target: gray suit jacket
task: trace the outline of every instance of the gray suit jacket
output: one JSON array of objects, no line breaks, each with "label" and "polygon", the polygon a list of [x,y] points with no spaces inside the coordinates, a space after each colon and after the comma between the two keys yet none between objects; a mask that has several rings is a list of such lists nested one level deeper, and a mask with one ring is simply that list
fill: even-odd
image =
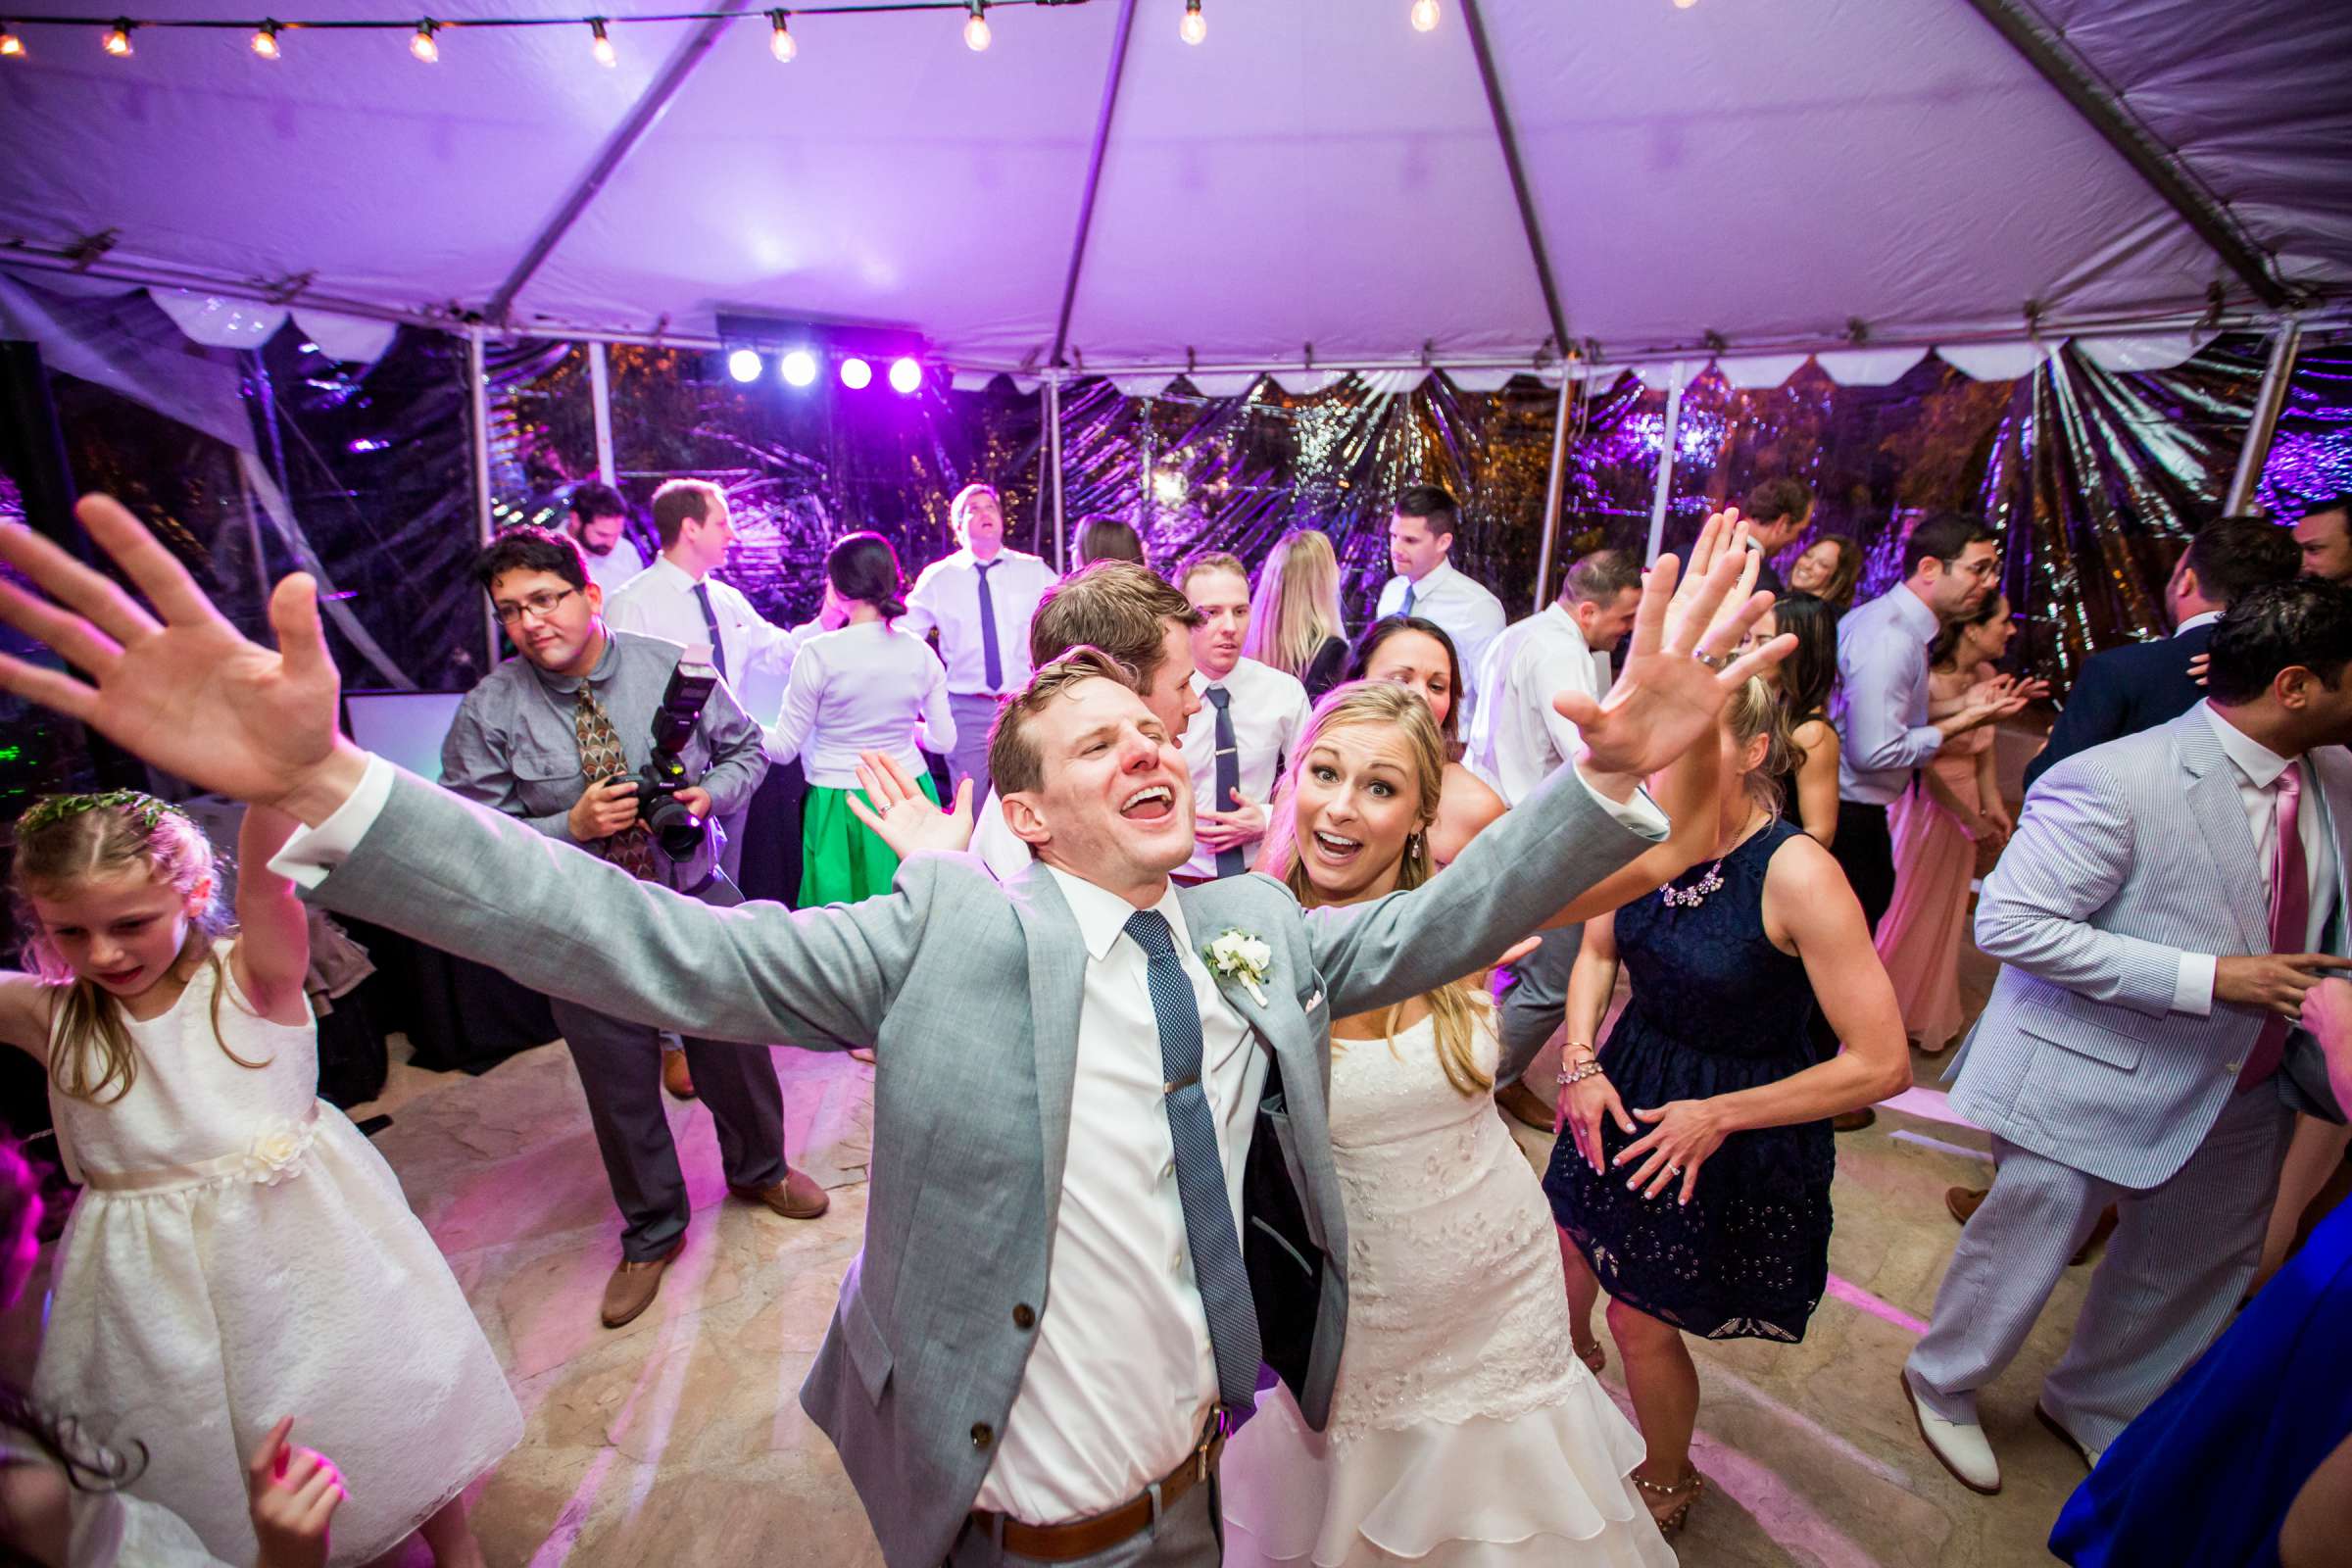
[{"label": "gray suit jacket", "polygon": [[[2216,1002],[2206,1018],[2170,1010],[2182,952],[2227,956],[2269,953],[2269,898],[2231,766],[2201,706],[2157,728],[2088,749],[2056,764],[2030,794],[2019,829],[1984,884],[1975,924],[1979,947],[2004,963],[1990,1000],[1954,1067],[1953,1108],[2008,1141],[2129,1189],[2150,1189],[2176,1173],[2208,1134],[2229,1099],[2265,1017],[2257,1008]],[[2311,753],[2341,867],[2352,818],[2352,763],[2337,747]]]},{"label": "gray suit jacket", "polygon": [[[872,1043],[878,1058],[866,1247],[847,1277],[829,1333],[802,1391],[803,1404],[836,1444],[892,1568],[932,1568],[944,1558],[980,1488],[1035,1341],[1019,1305],[1042,1313],[1067,1141],[1086,956],[1079,929],[1052,877],[1039,868],[1002,888],[969,857],[918,856],[904,863],[891,896],[796,912],[768,904],[719,910],[634,880],[623,871],[405,775],[350,858],[310,895],[326,906],[500,966],[524,983],[612,1013],[704,1037],[817,1046]],[[1203,940],[1232,926],[1262,937],[1275,951],[1262,1006],[1236,983],[1224,992],[1282,1071],[1290,1134],[1283,1153],[1326,1263],[1303,1409],[1318,1428],[1325,1420],[1347,1314],[1345,1214],[1330,1155],[1326,1115],[1330,1020],[1408,999],[1485,965],[1576,895],[1648,848],[1565,770],[1479,837],[1446,872],[1420,890],[1350,908],[1305,911],[1277,881],[1252,874],[1181,891],[1188,926]]]}]

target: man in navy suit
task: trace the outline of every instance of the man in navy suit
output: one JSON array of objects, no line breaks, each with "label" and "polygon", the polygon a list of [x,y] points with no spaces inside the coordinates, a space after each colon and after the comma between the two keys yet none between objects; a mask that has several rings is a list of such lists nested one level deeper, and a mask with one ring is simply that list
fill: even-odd
[{"label": "man in navy suit", "polygon": [[2206,694],[2188,673],[2189,661],[2206,652],[2212,624],[2236,598],[2255,588],[2288,580],[2298,569],[2298,545],[2285,527],[2262,517],[2223,517],[2200,528],[2180,561],[2167,589],[2176,630],[2169,639],[2132,644],[2098,653],[2085,662],[2043,751],[2029,763],[2024,780],[2029,791],[2053,764],[2088,748],[2167,722],[2191,709]]}]

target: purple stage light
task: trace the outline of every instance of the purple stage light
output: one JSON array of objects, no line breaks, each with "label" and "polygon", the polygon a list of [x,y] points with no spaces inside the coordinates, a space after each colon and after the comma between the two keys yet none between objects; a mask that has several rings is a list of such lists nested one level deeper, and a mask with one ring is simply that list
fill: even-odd
[{"label": "purple stage light", "polygon": [[817,363],[813,354],[805,349],[794,349],[783,355],[778,366],[781,378],[790,386],[801,388],[810,385],[817,376]]},{"label": "purple stage light", "polygon": [[840,377],[844,386],[853,391],[863,390],[872,382],[872,372],[870,365],[863,358],[850,357],[843,360],[840,367]]},{"label": "purple stage light", "polygon": [[752,348],[737,348],[727,355],[727,368],[732,378],[739,383],[749,383],[757,379],[761,372],[762,363],[760,354]]},{"label": "purple stage light", "polygon": [[912,358],[903,357],[892,363],[888,375],[890,386],[901,395],[910,395],[920,388],[923,373],[920,364]]}]

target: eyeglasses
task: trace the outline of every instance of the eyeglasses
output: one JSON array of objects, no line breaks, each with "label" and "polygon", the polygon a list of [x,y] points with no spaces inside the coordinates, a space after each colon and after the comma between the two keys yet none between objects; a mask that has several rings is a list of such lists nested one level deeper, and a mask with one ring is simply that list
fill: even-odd
[{"label": "eyeglasses", "polygon": [[543,592],[531,595],[518,602],[497,602],[493,607],[496,617],[501,624],[511,626],[522,620],[526,615],[544,618],[552,614],[563,601],[580,590],[567,588],[560,592]]}]

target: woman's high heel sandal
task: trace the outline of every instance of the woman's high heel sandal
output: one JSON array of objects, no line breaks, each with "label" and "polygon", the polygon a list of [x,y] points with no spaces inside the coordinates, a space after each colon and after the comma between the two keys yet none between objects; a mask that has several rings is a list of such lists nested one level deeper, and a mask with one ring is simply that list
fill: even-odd
[{"label": "woman's high heel sandal", "polygon": [[1577,1344],[1572,1336],[1572,1352],[1595,1375],[1603,1371],[1607,1363],[1606,1349],[1595,1337],[1588,1344]]},{"label": "woman's high heel sandal", "polygon": [[1662,1536],[1671,1538],[1683,1528],[1692,1507],[1707,1488],[1705,1479],[1691,1467],[1686,1466],[1683,1476],[1671,1486],[1650,1482],[1636,1474],[1630,1476],[1637,1487],[1651,1497],[1680,1500],[1662,1514],[1652,1505],[1651,1512]]}]

